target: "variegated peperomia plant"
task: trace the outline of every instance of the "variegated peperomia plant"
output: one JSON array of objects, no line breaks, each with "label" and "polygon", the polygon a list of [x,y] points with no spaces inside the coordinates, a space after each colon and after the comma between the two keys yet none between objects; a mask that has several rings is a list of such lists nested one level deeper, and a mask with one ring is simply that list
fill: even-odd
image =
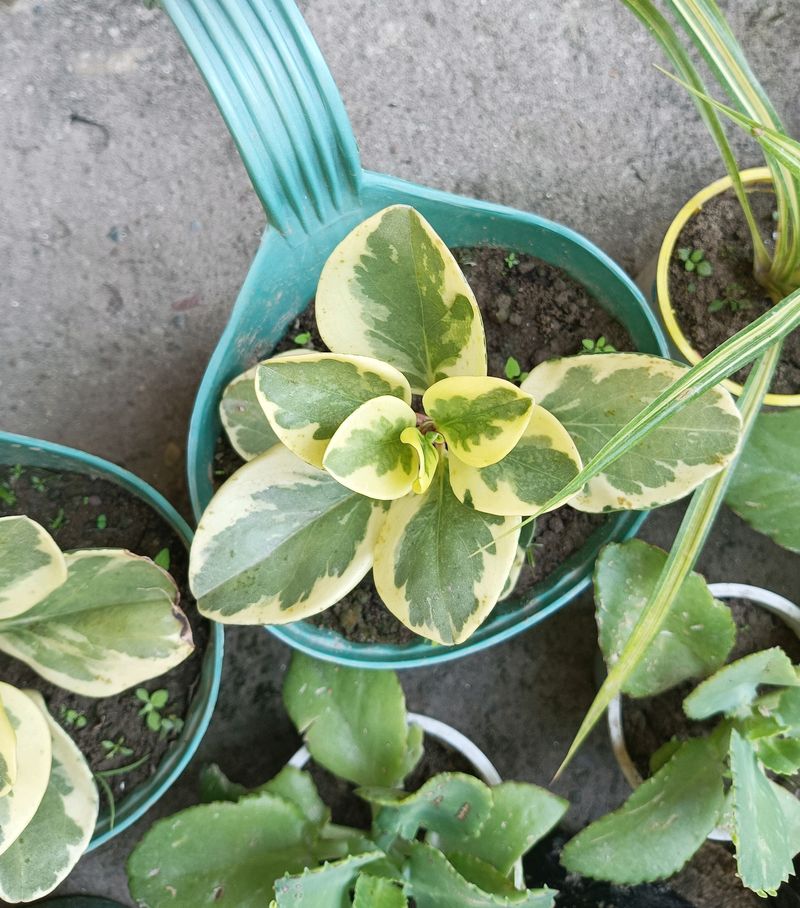
[{"label": "variegated peperomia plant", "polygon": [[[190,580],[202,614],[222,622],[280,624],[308,617],[336,603],[372,569],[376,589],[389,610],[417,634],[446,645],[467,639],[494,608],[515,568],[521,519],[540,511],[623,426],[686,372],[685,367],[652,355],[629,353],[569,357],[542,363],[519,386],[488,374],[484,332],[478,305],[452,254],[423,218],[412,208],[394,205],[361,223],[334,251],[322,271],[316,298],[317,328],[331,352],[300,351],[270,358],[232,381],[221,399],[221,418],[235,449],[249,462],[221,487],[202,517],[192,550]],[[651,508],[676,500],[725,466],[738,447],[740,417],[727,391],[715,387],[693,400],[593,478],[568,503],[586,512]]]},{"label": "variegated peperomia plant", "polygon": [[[715,600],[702,577],[692,573],[682,586],[663,629],[622,689],[631,697],[649,697],[692,678],[705,678],[683,701],[684,712],[691,721],[718,720],[703,737],[673,738],[650,757],[651,775],[618,810],[594,822],[566,845],[561,860],[569,870],[617,883],[632,884],[665,878],[678,871],[695,853],[715,827],[725,830],[735,843],[738,874],[744,885],[762,895],[771,894],[794,872],[792,859],[800,850],[800,800],[774,777],[796,777],[800,769],[800,670],[778,646],[724,664],[734,644],[736,629],[728,607]],[[665,563],[666,552],[642,542],[634,541],[604,548],[596,565],[595,592],[601,649],[609,666],[616,661]]]},{"label": "variegated peperomia plant", "polygon": [[[64,554],[43,527],[25,516],[0,518],[0,650],[21,660],[48,681],[76,693],[97,698],[117,693],[174,667],[193,651],[189,624],[177,605],[178,589],[170,576],[148,559],[115,549],[82,550]],[[50,717],[41,694],[0,683],[0,898],[7,902],[31,901],[50,892],[72,869],[91,839],[98,813],[98,796],[88,763],[66,732]]]},{"label": "variegated peperomia plant", "polygon": [[203,803],[154,824],[130,856],[127,869],[131,893],[141,908],[216,904],[247,908],[270,905],[274,908],[407,908],[410,899],[417,908],[459,908],[463,906],[553,908],[555,890],[518,890],[513,883],[514,866],[523,855],[559,821],[568,806],[564,800],[533,784],[506,782],[490,787],[474,776],[456,772],[438,773],[409,794],[401,784],[423,756],[423,734],[419,726],[409,724],[402,689],[395,673],[342,668],[295,653],[284,686],[285,705],[317,765],[358,787],[355,794],[370,805],[373,819],[370,830],[334,824],[309,772],[290,765],[265,784],[251,790],[228,780],[215,765],[204,771],[201,783]]}]

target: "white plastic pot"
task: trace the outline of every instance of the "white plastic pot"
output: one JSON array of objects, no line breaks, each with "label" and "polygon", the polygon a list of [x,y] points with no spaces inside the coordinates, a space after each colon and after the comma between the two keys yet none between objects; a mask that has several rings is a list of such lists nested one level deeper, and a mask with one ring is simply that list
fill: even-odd
[{"label": "white plastic pot", "polygon": [[[745,599],[765,609],[778,617],[800,638],[800,607],[784,597],[763,588],[739,583],[709,583],[709,590],[716,599]],[[622,698],[617,696],[610,703],[607,714],[609,731],[612,748],[617,762],[626,780],[633,790],[642,784],[643,780],[631,758],[624,738],[622,712]],[[716,828],[707,837],[714,841],[731,842],[730,833],[720,828]]]},{"label": "white plastic pot", "polygon": [[[485,754],[478,748],[476,744],[456,729],[439,720],[419,714],[408,712],[408,723],[419,726],[426,735],[460,753],[472,766],[477,777],[490,787],[499,784],[502,780],[496,768]],[[312,757],[304,745],[289,759],[288,764],[298,769],[303,769]],[[517,889],[524,889],[524,874],[521,858],[514,866],[514,884]]]}]

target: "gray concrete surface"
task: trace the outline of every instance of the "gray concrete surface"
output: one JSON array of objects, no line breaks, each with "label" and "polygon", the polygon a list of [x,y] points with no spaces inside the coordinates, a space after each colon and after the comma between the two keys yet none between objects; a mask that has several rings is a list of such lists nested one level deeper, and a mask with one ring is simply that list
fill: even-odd
[{"label": "gray concrete surface", "polygon": [[[0,281],[3,317],[0,327],[0,426],[78,446],[129,466],[185,507],[183,470],[184,438],[194,391],[264,229],[264,217],[206,89],[165,17],[131,0],[0,0]],[[618,0],[394,0],[306,0],[302,7],[343,93],[366,167],[540,213],[579,229],[635,273],[652,257],[664,228],[679,204],[722,169],[686,98],[650,65],[661,57]],[[404,675],[411,706],[455,723],[486,746],[503,773],[546,784],[592,696],[594,639],[590,602],[585,599],[544,626],[507,645],[451,666]],[[277,769],[296,743],[279,704],[277,689],[288,652],[264,632],[242,629],[229,632],[223,695],[210,733],[190,771],[153,814],[163,815],[191,801],[199,762],[214,758],[244,782],[257,782]],[[791,131],[800,132],[797,96],[800,31],[791,0],[737,0],[730,15]],[[783,593],[796,594],[797,563],[725,515],[704,563],[711,578],[765,581]],[[623,791],[602,732],[597,733],[559,785],[575,803],[569,821],[576,825],[620,798]],[[152,817],[82,862],[64,889],[126,897],[121,863]],[[668,545],[678,515],[674,508],[652,518],[646,535]],[[742,163],[756,162],[757,153],[741,140]]]}]

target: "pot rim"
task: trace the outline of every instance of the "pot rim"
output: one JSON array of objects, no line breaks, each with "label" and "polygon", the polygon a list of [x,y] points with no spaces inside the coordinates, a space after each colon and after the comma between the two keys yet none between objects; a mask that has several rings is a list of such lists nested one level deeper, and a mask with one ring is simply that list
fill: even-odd
[{"label": "pot rim", "polygon": [[[715,181],[702,189],[689,199],[674,218],[665,234],[658,256],[656,279],[656,298],[661,317],[670,339],[687,361],[693,365],[703,359],[679,326],[669,294],[669,267],[680,233],[687,222],[700,211],[705,203],[733,186],[731,178],[727,176]],[[786,394],[768,393],[765,397],[764,404],[780,407],[800,407],[800,394]],[[771,181],[769,167],[756,167],[740,171],[743,182],[747,184]],[[743,392],[743,386],[729,379],[720,382],[730,392],[737,397]]]},{"label": "pot rim", "polygon": [[[717,599],[746,599],[762,607],[778,617],[800,637],[800,607],[785,597],[761,587],[734,582],[720,582],[707,585],[713,597]],[[607,721],[612,750],[619,767],[632,790],[638,788],[644,781],[633,761],[628,750],[624,736],[622,716],[622,697],[618,695],[610,702],[607,714]],[[713,829],[707,838],[714,841],[731,842],[731,835],[720,827]]]},{"label": "pot rim", "polygon": [[[175,742],[167,751],[152,776],[134,789],[118,804],[114,826],[109,825],[110,818],[106,810],[100,812],[91,841],[83,854],[89,853],[122,832],[143,816],[166,792],[181,774],[196,751],[209,725],[219,691],[223,658],[224,636],[222,625],[209,621],[209,637],[203,659],[198,688],[189,706],[183,730]],[[42,468],[64,469],[66,465],[78,472],[103,477],[146,503],[170,526],[189,551],[193,533],[187,523],[162,495],[134,474],[97,456],[59,444],[30,437],[0,431],[0,463],[25,463]],[[5,449],[15,456],[10,459],[3,455]]]},{"label": "pot rim", "polygon": [[[445,722],[419,713],[407,712],[408,723],[421,727],[425,734],[457,751],[471,763],[484,783],[490,786],[501,784],[502,778],[488,756],[469,738]],[[286,763],[301,770],[311,758],[308,748],[303,744]],[[521,857],[514,865],[514,884],[517,889],[524,889],[524,873]]]}]

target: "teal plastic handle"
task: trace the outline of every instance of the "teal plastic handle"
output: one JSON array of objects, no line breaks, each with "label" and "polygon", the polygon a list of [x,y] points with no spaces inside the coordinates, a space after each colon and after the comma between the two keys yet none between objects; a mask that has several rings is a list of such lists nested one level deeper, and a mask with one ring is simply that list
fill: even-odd
[{"label": "teal plastic handle", "polygon": [[271,225],[288,238],[301,239],[359,205],[362,170],[357,146],[341,96],[309,30],[292,0],[163,0],[163,5],[189,49],[225,119]]}]

